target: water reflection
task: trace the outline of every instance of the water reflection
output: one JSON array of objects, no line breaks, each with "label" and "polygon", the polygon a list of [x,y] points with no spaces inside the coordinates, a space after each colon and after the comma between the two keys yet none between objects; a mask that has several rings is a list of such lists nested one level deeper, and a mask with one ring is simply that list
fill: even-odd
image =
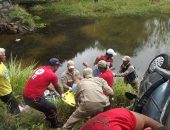
[{"label": "water reflection", "polygon": [[[44,15],[44,20],[48,21],[48,27],[33,33],[21,35],[6,35],[0,36],[0,46],[6,48],[9,57],[11,53],[19,58],[23,58],[24,62],[33,61],[39,61],[39,64],[46,64],[49,58],[53,56],[56,56],[60,58],[64,65],[57,73],[60,75],[66,68],[66,62],[70,59],[74,59],[76,66],[81,72],[83,68],[82,63],[83,61],[87,61],[92,68],[95,58],[102,53],[105,53],[106,48],[112,48],[119,54],[114,57],[115,61],[115,65],[116,71],[118,70],[121,63],[122,63],[121,58],[124,55],[128,55],[132,57],[132,62],[141,76],[144,73],[148,66],[150,61],[157,55],[161,53],[169,53],[170,47],[170,19],[167,17],[154,17],[150,18],[142,17],[122,17],[112,18],[96,19],[86,18],[86,19],[74,17],[63,17],[59,16],[54,18],[53,15]],[[21,42],[15,42],[15,38],[21,38]]]}]

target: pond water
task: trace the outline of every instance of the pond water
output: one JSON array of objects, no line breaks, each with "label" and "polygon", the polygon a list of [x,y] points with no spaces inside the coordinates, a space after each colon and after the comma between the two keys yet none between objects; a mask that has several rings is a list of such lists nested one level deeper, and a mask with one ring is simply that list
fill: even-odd
[{"label": "pond water", "polygon": [[[50,14],[44,14],[43,17],[44,22],[48,23],[46,28],[37,31],[33,33],[22,34],[18,35],[0,35],[0,47],[6,48],[8,59],[11,53],[19,59],[22,58],[23,62],[31,64],[32,61],[38,62],[40,64],[46,64],[49,58],[53,56],[57,56],[63,63],[63,67],[60,68],[57,73],[60,75],[66,68],[66,62],[71,59],[75,61],[76,68],[78,68],[81,72],[83,68],[82,63],[83,61],[87,61],[91,67],[93,67],[93,63],[96,57],[101,54],[105,52],[107,48],[112,48],[116,51],[118,55],[114,57],[116,72],[122,62],[121,59],[124,55],[128,55],[132,57],[132,63],[136,68],[138,74],[142,76],[146,70],[151,60],[157,55],[161,53],[170,53],[170,17],[166,16],[140,17],[111,17],[99,19],[86,18],[74,17],[64,17],[55,15],[52,13]],[[19,43],[14,41],[18,38],[22,39]]]}]

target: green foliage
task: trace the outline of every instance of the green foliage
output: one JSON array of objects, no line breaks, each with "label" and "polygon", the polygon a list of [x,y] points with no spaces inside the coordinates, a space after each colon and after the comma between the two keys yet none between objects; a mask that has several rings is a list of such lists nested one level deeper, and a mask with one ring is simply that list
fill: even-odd
[{"label": "green foliage", "polygon": [[14,8],[9,12],[9,17],[12,19],[19,18],[21,19],[23,24],[28,26],[32,29],[37,28],[41,28],[46,26],[46,25],[42,23],[38,23],[38,22],[41,18],[38,16],[34,16],[26,11],[25,9],[17,5],[16,5],[12,7]]},{"label": "green foliage", "polygon": [[9,62],[8,63],[8,67],[10,76],[11,84],[13,89],[13,93],[14,91],[15,95],[22,96],[23,88],[26,83],[26,82],[33,71],[34,68],[36,64],[34,63],[30,64],[32,65],[26,66],[22,65],[22,61],[16,61],[16,58],[11,58]]},{"label": "green foliage", "polygon": [[148,0],[98,0],[98,2],[94,2],[93,0],[58,0],[57,2],[53,3],[49,3],[45,4],[44,9],[54,11],[57,13],[66,15],[79,16],[86,17],[93,16],[91,17],[106,16],[115,16],[134,15],[146,15],[156,13],[170,13],[170,6],[166,6],[170,4],[170,1],[163,0],[159,2],[152,2]]},{"label": "green foliage", "polygon": [[17,115],[13,115],[9,113],[8,114],[5,108],[5,106],[1,101],[0,103],[0,129],[3,130],[43,130],[45,129],[44,116],[39,112],[30,108],[29,111],[21,113]]},{"label": "green foliage", "polygon": [[66,122],[70,115],[74,112],[76,108],[74,107],[72,107],[70,106],[60,99],[58,101],[57,99],[56,106],[57,106],[58,118],[61,122]]},{"label": "green foliage", "polygon": [[114,102],[115,107],[123,107],[121,106],[126,107],[128,106],[133,103],[128,99],[125,97],[125,92],[130,92],[137,95],[137,92],[129,85],[124,84],[123,80],[118,80],[114,86],[113,85],[113,90],[115,95]]}]

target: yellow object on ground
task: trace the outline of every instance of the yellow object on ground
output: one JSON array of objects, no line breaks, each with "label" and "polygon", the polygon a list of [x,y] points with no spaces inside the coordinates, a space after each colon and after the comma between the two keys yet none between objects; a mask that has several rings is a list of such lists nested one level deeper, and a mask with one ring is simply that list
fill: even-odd
[{"label": "yellow object on ground", "polygon": [[64,92],[64,96],[62,98],[63,101],[71,106],[75,107],[76,105],[75,96],[74,98],[74,93],[70,90],[68,90],[65,94]]}]

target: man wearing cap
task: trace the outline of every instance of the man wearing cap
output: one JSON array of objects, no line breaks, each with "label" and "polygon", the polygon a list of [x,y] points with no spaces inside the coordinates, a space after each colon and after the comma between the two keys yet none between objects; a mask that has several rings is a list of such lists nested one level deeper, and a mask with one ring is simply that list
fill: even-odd
[{"label": "man wearing cap", "polygon": [[125,56],[122,58],[123,62],[123,63],[120,68],[119,73],[115,74],[115,77],[124,77],[124,82],[127,84],[129,84],[134,88],[138,90],[139,88],[139,84],[138,77],[135,70],[134,66],[130,64],[130,62],[131,58],[129,56]]},{"label": "man wearing cap", "polygon": [[75,70],[74,61],[70,60],[67,62],[67,70],[66,71],[62,73],[61,79],[64,89],[64,91],[70,90],[72,87],[73,83],[75,83],[77,79],[81,78],[80,73],[76,68]]},{"label": "man wearing cap", "polygon": [[[113,64],[113,56],[117,55],[117,53],[112,49],[110,48],[106,50],[106,54],[103,55],[103,54],[99,56],[95,59],[94,65],[96,66],[100,60],[102,60],[106,61],[108,68],[112,69],[113,70],[114,69]],[[95,69],[93,72],[95,77],[100,75],[100,73],[98,69]]]},{"label": "man wearing cap", "polygon": [[71,129],[75,123],[79,121],[81,119],[83,119],[90,116],[93,116],[103,111],[104,107],[105,107],[107,102],[107,97],[104,95],[106,94],[109,96],[113,96],[113,90],[109,87],[107,83],[104,79],[97,77],[93,77],[91,68],[85,68],[83,71],[83,75],[84,79],[82,79],[79,83],[77,87],[77,90],[75,95],[77,102],[79,105],[73,114],[72,114],[64,125],[63,128],[65,130],[71,130]]},{"label": "man wearing cap", "polygon": [[[61,64],[57,58],[51,58],[49,61],[49,66],[41,66],[36,69],[35,70],[25,86],[24,91],[24,99],[25,103],[31,107],[35,108],[35,109],[40,111],[44,113],[46,117],[46,118],[50,123],[50,127],[52,128],[56,128],[61,127],[61,125],[57,120],[57,110],[55,105],[49,102],[43,97],[44,93],[44,92],[47,88],[49,89],[51,89],[51,91],[55,91],[55,89],[56,89],[59,94],[61,95],[62,93],[60,85],[58,83],[58,78],[56,74],[55,73],[58,69]],[[48,88],[49,84],[51,83],[55,88],[49,87],[51,88]]]},{"label": "man wearing cap", "polygon": [[20,112],[19,105],[12,93],[12,88],[10,82],[9,74],[8,70],[4,64],[4,63],[6,59],[5,53],[5,49],[4,48],[0,48],[0,98],[3,102],[7,104],[7,108],[9,108],[9,112],[14,113],[16,114]]},{"label": "man wearing cap", "polygon": [[[104,79],[112,89],[113,86],[114,80],[114,75],[112,71],[113,70],[108,69],[106,61],[102,60],[101,59],[98,63],[98,68],[101,73],[99,76],[99,77]],[[112,102],[111,98],[112,100],[112,97],[108,97],[109,100],[108,103],[105,108],[105,111],[110,109],[111,107],[110,103]]]},{"label": "man wearing cap", "polygon": [[101,73],[99,76],[99,77],[104,79],[108,84],[111,88],[112,88],[114,81],[114,77],[113,72],[109,69],[108,69],[106,61],[102,60],[101,59],[98,63],[98,68]]},{"label": "man wearing cap", "polygon": [[101,55],[97,57],[94,63],[94,65],[98,65],[96,64],[101,60],[102,60],[106,61],[109,68],[113,68],[113,56],[116,56],[118,54],[112,49],[110,48],[106,50],[106,54],[105,55]]}]

